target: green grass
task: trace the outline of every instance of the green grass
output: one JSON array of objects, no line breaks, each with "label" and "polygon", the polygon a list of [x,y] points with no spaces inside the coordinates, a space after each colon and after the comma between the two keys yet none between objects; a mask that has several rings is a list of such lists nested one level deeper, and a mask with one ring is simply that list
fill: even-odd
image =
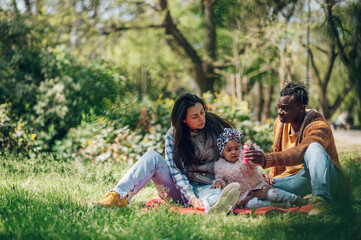
[{"label": "green grass", "polygon": [[112,188],[131,165],[86,163],[63,159],[59,159],[49,154],[37,154],[19,155],[2,152],[0,158],[0,239],[361,239],[361,154],[355,153],[342,153],[340,158],[346,172],[351,177],[352,191],[351,208],[332,208],[329,215],[322,217],[310,217],[299,214],[289,214],[273,213],[266,215],[212,215],[180,214],[171,212],[165,207],[157,211],[143,211],[146,201],[157,195],[155,188],[150,184],[132,199],[130,207],[122,209],[108,209],[93,207],[92,203],[96,201]]}]

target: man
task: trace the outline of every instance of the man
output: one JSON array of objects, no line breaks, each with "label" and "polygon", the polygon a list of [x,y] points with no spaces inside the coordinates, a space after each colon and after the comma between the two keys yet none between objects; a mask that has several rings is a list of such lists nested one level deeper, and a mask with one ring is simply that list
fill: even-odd
[{"label": "man", "polygon": [[303,83],[290,82],[281,90],[277,105],[277,109],[278,117],[274,125],[273,136],[273,141],[274,153],[264,153],[260,151],[248,151],[245,155],[254,163],[258,164],[264,168],[270,168],[271,181],[275,187],[291,192],[297,195],[304,196],[312,192],[311,201],[313,205],[308,215],[317,215],[322,214],[324,206],[329,202],[338,198],[342,190],[344,191],[343,196],[347,195],[348,184],[346,179],[342,172],[341,166],[339,161],[332,130],[322,115],[314,110],[305,110],[309,100],[308,93]]}]

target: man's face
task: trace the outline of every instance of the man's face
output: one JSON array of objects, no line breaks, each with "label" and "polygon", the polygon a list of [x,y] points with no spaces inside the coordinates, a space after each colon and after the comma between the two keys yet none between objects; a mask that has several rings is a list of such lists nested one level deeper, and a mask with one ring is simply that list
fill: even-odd
[{"label": "man's face", "polygon": [[277,111],[279,118],[282,123],[289,123],[293,124],[302,122],[305,109],[305,105],[303,104],[298,103],[294,98],[294,96],[280,96],[277,102]]}]

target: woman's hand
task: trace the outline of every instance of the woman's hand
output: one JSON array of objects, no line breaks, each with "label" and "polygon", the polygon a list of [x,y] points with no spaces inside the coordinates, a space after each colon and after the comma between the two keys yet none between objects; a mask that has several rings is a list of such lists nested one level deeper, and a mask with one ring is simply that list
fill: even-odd
[{"label": "woman's hand", "polygon": [[215,183],[209,188],[213,189],[218,188],[222,188],[221,183],[220,181],[215,181]]},{"label": "woman's hand", "polygon": [[267,173],[262,173],[262,174],[268,183],[273,184],[274,182],[274,178],[270,175]]},{"label": "woman's hand", "polygon": [[263,166],[265,165],[266,160],[265,156],[263,152],[258,150],[249,150],[244,153],[244,156],[247,157],[247,160],[253,162],[255,164]]},{"label": "woman's hand", "polygon": [[196,197],[193,197],[190,202],[190,203],[193,207],[194,209],[201,210],[205,210],[204,206],[201,200]]}]

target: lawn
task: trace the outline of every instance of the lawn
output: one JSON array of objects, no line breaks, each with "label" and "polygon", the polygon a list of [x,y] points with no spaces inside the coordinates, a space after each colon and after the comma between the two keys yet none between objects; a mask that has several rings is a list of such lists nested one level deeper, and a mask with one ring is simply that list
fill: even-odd
[{"label": "lawn", "polygon": [[130,166],[112,163],[100,164],[58,158],[50,154],[41,154],[29,153],[25,155],[2,152],[0,158],[0,239],[339,239],[361,239],[361,153],[352,152],[340,153],[340,160],[351,180],[352,190],[351,207],[332,207],[328,215],[321,217],[310,217],[299,214],[283,213],[273,213],[266,215],[218,215],[182,214],[171,212],[165,207],[155,211],[144,211],[146,201],[157,195],[154,187],[150,184],[131,200],[131,206],[123,209],[107,209],[94,207],[93,203],[103,196],[108,190],[112,188]]}]

